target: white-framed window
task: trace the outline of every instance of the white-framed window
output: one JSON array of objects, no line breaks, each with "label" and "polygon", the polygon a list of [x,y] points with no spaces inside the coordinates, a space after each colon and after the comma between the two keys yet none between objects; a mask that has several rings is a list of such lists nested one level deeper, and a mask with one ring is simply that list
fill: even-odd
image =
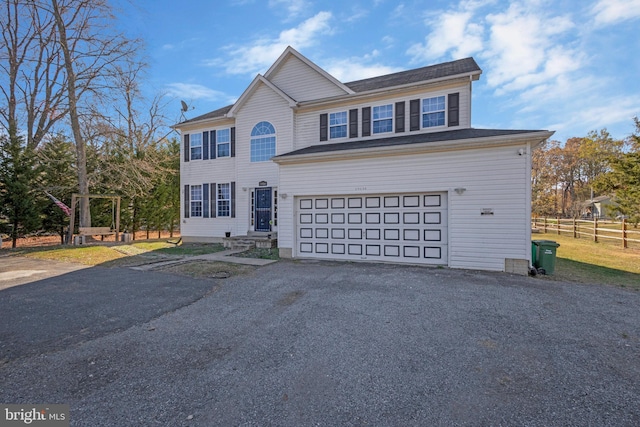
[{"label": "white-framed window", "polygon": [[440,96],[423,99],[422,108],[422,127],[424,128],[441,126],[445,126],[445,96]]},{"label": "white-framed window", "polygon": [[202,185],[191,185],[190,188],[190,213],[191,217],[202,217],[203,199]]},{"label": "white-framed window", "polygon": [[251,133],[250,152],[250,162],[261,162],[270,160],[275,155],[276,149],[276,134],[275,129],[271,123],[264,121],[255,125]]},{"label": "white-framed window", "polygon": [[347,135],[347,111],[331,113],[329,115],[329,134],[331,139],[341,138],[345,138]]},{"label": "white-framed window", "polygon": [[223,129],[217,130],[216,135],[217,157],[230,157],[230,128]]},{"label": "white-framed window", "polygon": [[202,133],[195,133],[190,135],[190,160],[198,160],[202,159]]},{"label": "white-framed window", "polygon": [[393,104],[386,104],[388,105],[377,106],[373,107],[372,111],[373,115],[372,119],[373,127],[373,134],[377,134],[381,133],[392,132],[393,128]]},{"label": "white-framed window", "polygon": [[229,217],[231,213],[231,187],[229,183],[222,184],[217,184],[217,217]]}]

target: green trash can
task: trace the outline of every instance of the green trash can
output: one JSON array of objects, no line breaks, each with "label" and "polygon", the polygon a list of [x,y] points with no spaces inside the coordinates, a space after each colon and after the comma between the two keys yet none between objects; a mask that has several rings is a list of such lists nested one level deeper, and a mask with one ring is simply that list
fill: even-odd
[{"label": "green trash can", "polygon": [[535,240],[531,243],[536,246],[535,255],[535,261],[534,265],[538,270],[539,273],[546,274],[553,274],[555,269],[556,259],[556,250],[561,245],[554,241],[544,240]]}]

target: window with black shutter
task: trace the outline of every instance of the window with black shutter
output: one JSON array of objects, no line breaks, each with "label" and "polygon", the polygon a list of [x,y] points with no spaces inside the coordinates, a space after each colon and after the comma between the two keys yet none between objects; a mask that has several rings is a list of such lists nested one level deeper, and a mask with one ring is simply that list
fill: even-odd
[{"label": "window with black shutter", "polygon": [[185,134],[183,138],[184,140],[184,160],[185,162],[189,162],[190,147],[189,134]]},{"label": "window with black shutter", "polygon": [[328,114],[325,113],[320,115],[320,136],[319,134],[320,141],[327,141],[328,139]]},{"label": "window with black shutter", "polygon": [[[209,131],[204,131],[202,135],[203,159],[204,160],[208,160],[209,158]],[[214,158],[213,155],[212,158]]]},{"label": "window with black shutter", "polygon": [[401,133],[405,131],[405,101],[396,102],[395,107],[396,108],[395,115],[395,133]]},{"label": "window with black shutter", "polygon": [[410,100],[410,131],[420,130],[420,99]]},{"label": "window with black shutter", "polygon": [[452,93],[448,95],[448,126],[459,126],[459,93]]},{"label": "window with black shutter", "polygon": [[236,133],[236,129],[235,127],[231,127],[230,132],[230,137],[231,143],[230,141],[231,146],[230,149],[231,153],[231,157],[235,157],[235,151]]},{"label": "window with black shutter", "polygon": [[184,218],[189,218],[190,216],[190,186],[188,185],[184,185]]},{"label": "window with black shutter", "polygon": [[363,137],[372,135],[371,134],[371,107],[363,107],[362,110],[362,135]]},{"label": "window with black shutter", "polygon": [[210,193],[209,188],[209,184],[205,183],[204,182],[202,191],[203,197],[203,217],[205,218],[209,218],[209,211],[210,207],[209,196]]},{"label": "window with black shutter", "polygon": [[357,138],[358,136],[358,109],[353,109],[349,110],[349,138]]}]

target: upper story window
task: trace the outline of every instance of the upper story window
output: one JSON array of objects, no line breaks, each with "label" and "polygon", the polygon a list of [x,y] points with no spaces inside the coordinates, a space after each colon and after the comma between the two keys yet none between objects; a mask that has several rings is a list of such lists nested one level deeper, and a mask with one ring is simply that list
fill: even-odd
[{"label": "upper story window", "polygon": [[343,138],[347,136],[347,113],[345,110],[344,112],[332,113],[329,116],[330,139],[334,139],[339,138]]},{"label": "upper story window", "polygon": [[203,209],[202,201],[202,197],[203,193],[202,189],[202,185],[192,185],[190,188],[190,211],[191,217],[202,217],[202,207]]},{"label": "upper story window", "polygon": [[439,96],[437,97],[423,99],[422,112],[422,127],[424,128],[440,126],[445,126],[445,96]]},{"label": "upper story window", "polygon": [[216,137],[217,157],[230,157],[230,144],[231,139],[230,136],[230,129],[221,129],[216,132]]},{"label": "upper story window", "polygon": [[393,104],[389,104],[385,105],[373,107],[373,133],[375,134],[389,132],[393,130]]},{"label": "upper story window", "polygon": [[195,133],[190,135],[190,158],[193,160],[197,160],[202,159],[202,133]]},{"label": "upper story window", "polygon": [[250,158],[251,162],[261,162],[270,160],[275,155],[276,149],[276,134],[275,129],[271,123],[264,121],[256,124],[251,133],[250,154]]}]

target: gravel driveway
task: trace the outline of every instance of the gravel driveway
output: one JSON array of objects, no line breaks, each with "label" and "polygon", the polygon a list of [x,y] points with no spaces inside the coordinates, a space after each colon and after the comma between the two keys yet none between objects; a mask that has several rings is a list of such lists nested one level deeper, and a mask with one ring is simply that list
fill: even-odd
[{"label": "gravel driveway", "polygon": [[[72,426],[419,426],[631,426],[640,425],[640,293],[611,287],[570,284],[504,274],[375,264],[283,261],[225,280],[197,280],[169,274],[118,269],[92,268],[0,291],[0,345],[14,347],[0,362],[0,403],[70,403]],[[44,340],[38,326],[52,317],[69,326],[49,329],[55,340]],[[46,301],[64,296],[70,299],[62,308]],[[93,288],[82,285],[91,276]],[[95,332],[83,333],[81,326]]]}]

